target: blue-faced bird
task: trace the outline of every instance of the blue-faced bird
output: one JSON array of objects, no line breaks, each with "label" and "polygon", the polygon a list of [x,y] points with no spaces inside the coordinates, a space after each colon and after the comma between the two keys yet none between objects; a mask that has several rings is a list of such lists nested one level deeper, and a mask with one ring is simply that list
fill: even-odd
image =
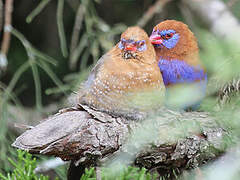
[{"label": "blue-faced bird", "polygon": [[[188,27],[187,25],[181,22],[173,20],[167,20],[160,23],[154,27],[151,35],[150,40],[154,46],[156,52],[158,65],[160,69],[166,89],[166,100],[169,106],[185,109],[191,108],[192,109],[196,109],[205,95],[206,88],[207,82],[207,74],[203,65],[200,60],[199,55],[199,51],[197,41],[194,35]],[[180,87],[185,90],[181,91],[186,93],[180,93]],[[178,99],[182,99],[180,100],[178,105],[178,103]],[[188,89],[184,89],[186,87]],[[173,100],[173,98],[177,100]]]},{"label": "blue-faced bird", "polygon": [[127,117],[135,119],[138,119],[139,112],[146,112],[152,110],[161,104],[165,92],[165,88],[162,77],[157,64],[155,51],[145,31],[138,27],[129,27],[126,31],[122,33],[120,42],[115,45],[112,49],[100,58],[88,77],[88,79],[83,84],[79,92],[79,103],[100,111],[106,112],[113,115]]}]

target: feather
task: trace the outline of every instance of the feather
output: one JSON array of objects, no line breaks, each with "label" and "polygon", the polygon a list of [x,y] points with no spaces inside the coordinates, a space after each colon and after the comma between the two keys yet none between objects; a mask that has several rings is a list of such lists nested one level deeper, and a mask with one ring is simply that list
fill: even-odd
[{"label": "feather", "polygon": [[[156,26],[154,28],[150,39],[154,45],[157,57],[158,65],[162,74],[163,80],[166,87],[168,91],[172,88],[179,87],[179,85],[185,86],[191,84],[195,85],[191,93],[188,91],[189,96],[194,95],[199,96],[196,101],[189,102],[187,100],[177,108],[185,109],[200,103],[205,94],[206,90],[207,80],[207,74],[204,67],[201,62],[199,58],[198,48],[197,41],[194,35],[190,30],[187,25],[181,22],[173,20],[167,20],[160,23]],[[174,96],[175,98],[181,98],[182,94],[177,97],[175,94],[177,92],[173,90],[174,94],[167,92],[167,98]],[[196,93],[196,89],[200,89]]]},{"label": "feather", "polygon": [[[165,89],[161,75],[157,65],[155,50],[148,38],[147,34],[143,30],[138,27],[130,27],[122,34],[120,42],[108,52],[101,57],[91,72],[87,80],[83,85],[79,93],[79,103],[101,111],[110,113],[117,116],[133,117],[139,111],[148,111],[160,106],[164,95]],[[133,47],[134,45],[133,51],[125,50],[124,45]]]}]

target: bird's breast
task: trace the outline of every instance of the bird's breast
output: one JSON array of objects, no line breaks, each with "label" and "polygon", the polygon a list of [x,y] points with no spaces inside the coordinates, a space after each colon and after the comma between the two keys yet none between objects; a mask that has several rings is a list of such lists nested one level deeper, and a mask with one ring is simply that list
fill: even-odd
[{"label": "bird's breast", "polygon": [[185,109],[189,108],[193,109],[197,109],[205,95],[206,91],[207,83],[207,75],[204,70],[200,65],[194,66],[189,65],[189,64],[182,60],[173,59],[173,60],[160,59],[158,65],[162,74],[163,80],[166,87],[166,92],[165,101],[167,106],[170,107],[180,109]]},{"label": "bird's breast", "polygon": [[130,109],[151,109],[152,106],[160,105],[165,89],[163,81],[157,63],[154,65],[143,64],[139,64],[132,62],[125,62],[119,63],[115,61],[110,61],[102,65],[102,66],[92,80],[90,84],[86,83],[86,92],[84,99],[85,103],[94,107],[94,108],[110,112],[127,112],[132,110]]},{"label": "bird's breast", "polygon": [[172,84],[191,83],[198,82],[204,80],[206,80],[207,76],[207,75],[204,70],[200,65],[192,66],[186,63],[185,61],[176,59],[172,60],[160,59],[158,65],[162,74],[163,79],[165,86],[174,85]]}]

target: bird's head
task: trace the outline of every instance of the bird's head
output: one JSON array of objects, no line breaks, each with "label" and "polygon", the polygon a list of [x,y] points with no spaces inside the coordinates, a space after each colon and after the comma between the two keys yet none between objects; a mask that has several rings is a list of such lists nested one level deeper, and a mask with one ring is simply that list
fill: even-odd
[{"label": "bird's head", "polygon": [[193,53],[198,53],[198,47],[197,42],[195,37],[186,24],[183,23],[178,21],[172,20],[167,20],[160,23],[153,28],[153,31],[150,37],[150,41],[154,46],[156,50],[156,51],[160,51],[161,56],[167,56],[171,58],[186,58],[184,57],[188,55],[188,53],[192,54]]},{"label": "bird's head", "polygon": [[120,41],[117,46],[118,48],[121,52],[124,59],[131,59],[144,60],[146,64],[147,63],[153,63],[153,59],[155,58],[155,54],[154,49],[149,39],[147,34],[144,30],[139,27],[135,26],[136,27],[129,27],[126,31],[122,33]]}]

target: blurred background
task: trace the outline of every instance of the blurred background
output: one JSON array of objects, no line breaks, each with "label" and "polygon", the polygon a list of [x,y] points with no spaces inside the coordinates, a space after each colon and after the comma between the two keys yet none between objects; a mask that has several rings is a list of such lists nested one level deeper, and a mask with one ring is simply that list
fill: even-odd
[{"label": "blurred background", "polygon": [[[11,144],[18,135],[23,132],[25,128],[16,128],[15,122],[20,126],[24,124],[32,126],[37,124],[44,118],[61,108],[66,106],[68,97],[88,75],[89,71],[99,58],[119,41],[120,34],[129,26],[137,25],[142,27],[150,36],[153,27],[160,22],[167,19],[173,19],[182,21],[187,24],[197,37],[202,60],[206,66],[210,78],[207,99],[203,106],[205,111],[213,111],[218,101],[218,90],[224,83],[238,76],[240,64],[240,0],[119,0],[51,0],[30,0],[26,1],[0,0],[0,43],[1,47],[0,66],[0,173],[6,173],[12,171],[13,167],[9,163],[8,158],[17,159],[17,153],[15,149],[11,148]],[[61,179],[65,179],[67,164],[55,170],[52,177],[57,176]],[[238,118],[229,118],[229,113],[227,120],[231,119],[234,124],[236,137],[238,137],[237,127],[240,127],[240,123],[237,123]],[[239,105],[239,101],[235,98],[230,110]],[[38,157],[39,162],[47,159],[45,157]]]}]

